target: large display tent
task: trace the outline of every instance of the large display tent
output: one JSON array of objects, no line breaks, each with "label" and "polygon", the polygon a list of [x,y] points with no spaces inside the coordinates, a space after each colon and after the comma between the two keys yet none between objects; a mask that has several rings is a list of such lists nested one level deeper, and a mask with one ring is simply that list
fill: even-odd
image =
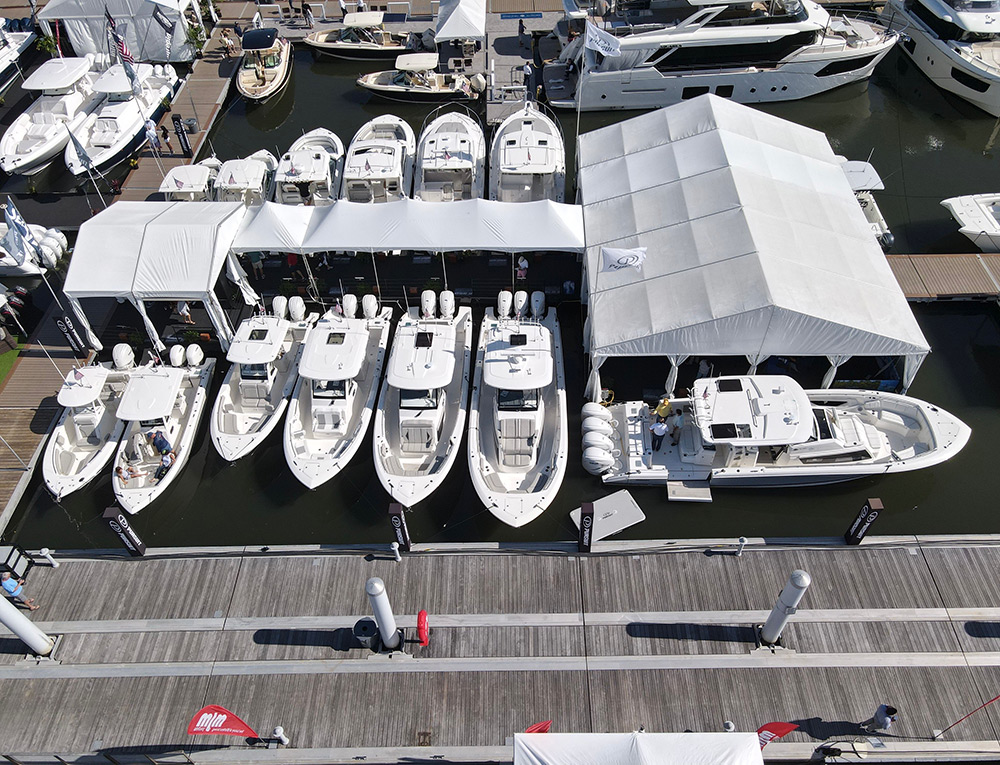
[{"label": "large display tent", "polygon": [[632,732],[628,733],[519,733],[514,736],[514,765],[764,765],[758,737],[755,733],[674,733]]}]

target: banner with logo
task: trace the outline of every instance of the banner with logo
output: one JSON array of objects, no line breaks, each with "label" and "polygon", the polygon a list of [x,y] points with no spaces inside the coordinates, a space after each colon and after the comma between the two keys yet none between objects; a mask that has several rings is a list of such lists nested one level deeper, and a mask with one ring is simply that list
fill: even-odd
[{"label": "banner with logo", "polygon": [[596,51],[608,57],[617,57],[621,55],[620,42],[615,36],[601,29],[588,20],[586,27],[584,46],[589,49]]},{"label": "banner with logo", "polygon": [[762,750],[770,741],[781,738],[794,730],[798,729],[798,725],[785,722],[771,722],[760,727],[757,731],[760,746]]},{"label": "banner with logo", "polygon": [[218,705],[208,705],[197,712],[189,723],[187,731],[189,735],[205,734],[210,735],[226,735],[255,738],[260,738],[258,734],[246,723],[230,711]]},{"label": "banner with logo", "polygon": [[615,272],[631,268],[641,270],[642,264],[646,258],[646,247],[628,249],[601,247],[602,263],[601,272]]}]

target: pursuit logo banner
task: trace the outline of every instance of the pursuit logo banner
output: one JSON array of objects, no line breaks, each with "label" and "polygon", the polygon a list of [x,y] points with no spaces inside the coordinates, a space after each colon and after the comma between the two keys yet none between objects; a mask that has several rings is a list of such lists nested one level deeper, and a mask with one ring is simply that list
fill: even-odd
[{"label": "pursuit logo banner", "polygon": [[217,705],[208,705],[195,713],[188,726],[187,733],[191,735],[205,734],[210,735],[226,735],[257,738],[261,738],[250,726],[229,710]]}]

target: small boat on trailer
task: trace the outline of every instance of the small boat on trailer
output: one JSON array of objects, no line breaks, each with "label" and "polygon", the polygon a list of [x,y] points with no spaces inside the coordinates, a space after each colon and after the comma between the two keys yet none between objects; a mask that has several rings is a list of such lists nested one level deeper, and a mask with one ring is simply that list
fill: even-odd
[{"label": "small boat on trailer", "polygon": [[345,153],[343,143],[335,133],[324,128],[317,128],[301,136],[280,159],[275,178],[275,201],[283,204],[296,205],[329,206],[338,198],[343,173]]},{"label": "small boat on trailer", "polygon": [[241,38],[241,46],[243,55],[236,79],[237,91],[248,101],[255,103],[263,103],[282,91],[289,82],[293,63],[292,46],[287,40],[278,37],[278,31],[273,28],[248,29]]},{"label": "small boat on trailer", "polygon": [[940,204],[948,209],[960,227],[960,232],[984,252],[1000,252],[1000,193],[959,196],[943,200]]},{"label": "small boat on trailer", "polygon": [[439,58],[438,53],[412,53],[398,56],[394,69],[366,74],[358,78],[357,85],[377,97],[391,101],[423,103],[435,103],[447,101],[471,101],[479,98],[486,89],[486,80],[481,74],[467,75],[456,72],[438,72]]}]

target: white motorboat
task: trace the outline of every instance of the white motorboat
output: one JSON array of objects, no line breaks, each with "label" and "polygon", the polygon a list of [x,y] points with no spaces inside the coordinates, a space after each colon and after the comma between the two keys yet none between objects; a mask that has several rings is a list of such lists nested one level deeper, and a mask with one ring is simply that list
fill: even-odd
[{"label": "white motorboat", "polygon": [[[371,11],[345,14],[342,27],[329,30],[317,30],[306,36],[304,42],[318,52],[340,58],[355,60],[394,60],[397,56],[410,50],[418,50],[424,47],[423,42],[427,35],[417,35],[405,32],[397,33],[388,31],[383,27],[384,13]],[[433,51],[433,34],[427,41]]]},{"label": "white motorboat", "polygon": [[995,26],[1000,8],[1000,0],[890,0],[883,5],[882,18],[903,35],[902,48],[918,69],[940,88],[962,98],[995,117],[1000,116],[1000,31]]},{"label": "white motorboat", "polygon": [[22,89],[40,94],[11,124],[0,139],[0,168],[7,174],[33,175],[48,166],[64,149],[69,140],[69,131],[77,131],[82,123],[103,101],[105,94],[94,92],[93,85],[100,74],[93,69],[94,59],[89,55],[82,58],[56,58],[46,61],[21,84]]},{"label": "white motorboat", "polygon": [[341,313],[333,310],[327,312],[310,334],[299,365],[299,377],[288,408],[284,432],[284,452],[288,466],[297,479],[308,488],[315,489],[338,474],[354,456],[363,442],[371,420],[385,356],[392,315],[391,307],[379,308],[375,295],[365,295],[362,300],[363,317],[355,318],[357,299],[352,295],[345,295]]},{"label": "white motorboat", "polygon": [[493,139],[490,157],[490,200],[506,202],[523,202],[545,200],[564,202],[566,165],[564,140],[558,125],[532,102],[526,102],[523,108],[506,118],[497,129]]},{"label": "white motorboat", "polygon": [[677,430],[654,451],[651,447],[651,409],[643,402],[626,402],[605,407],[588,403],[584,409],[584,467],[610,484],[666,484],[670,499],[698,499],[710,501],[709,487],[790,487],[836,483],[862,477],[907,472],[940,464],[957,454],[969,440],[970,428],[948,412],[915,398],[876,390],[825,389],[807,391],[787,376],[750,375],[698,379],[687,397],[671,398],[668,425]]},{"label": "white motorboat", "polygon": [[[216,363],[214,358],[204,358],[201,348],[194,344],[185,349],[179,345],[171,348],[170,357],[171,365],[142,368],[132,373],[118,406],[118,417],[127,422],[125,435],[119,446],[114,465],[122,468],[123,478],[112,472],[115,496],[124,509],[131,514],[137,513],[159,497],[180,475],[191,453],[200,421],[207,406],[207,394]],[[154,447],[148,434],[159,430],[176,458],[166,472],[158,473],[162,457]]]},{"label": "white motorboat", "polygon": [[118,406],[135,364],[134,354],[130,346],[124,343],[114,346],[112,363],[76,368],[69,372],[58,394],[57,402],[65,408],[51,435],[43,456],[42,469],[45,485],[57,501],[90,483],[106,466],[116,452],[125,424],[117,415]]},{"label": "white motorboat", "polygon": [[984,252],[1000,252],[1000,193],[959,196],[943,200],[940,204],[948,209],[960,227],[959,231]]},{"label": "white motorboat", "polygon": [[390,101],[425,103],[437,103],[445,101],[471,101],[479,98],[485,90],[487,80],[480,74],[467,75],[460,72],[438,72],[439,58],[438,53],[410,53],[398,56],[395,63],[395,69],[365,74],[357,78],[357,85],[374,95]]},{"label": "white motorboat", "polygon": [[15,31],[0,30],[0,92],[4,91],[11,83],[19,70],[19,57],[37,39],[34,31]]},{"label": "white motorboat", "polygon": [[517,528],[537,518],[548,507],[559,490],[566,472],[568,448],[568,427],[565,379],[560,329],[556,312],[552,307],[546,313],[544,293],[532,293],[529,316],[527,292],[517,292],[513,299],[514,313],[511,317],[511,292],[500,292],[497,312],[487,308],[480,331],[469,419],[468,459],[473,484],[483,504],[502,522]]},{"label": "white motorboat", "polygon": [[164,196],[165,201],[213,201],[215,197],[215,184],[222,162],[213,156],[193,164],[176,166],[168,171],[161,184],[159,190]]},{"label": "white motorboat", "polygon": [[836,155],[864,214],[874,237],[884,251],[888,252],[894,244],[894,237],[874,197],[873,192],[884,190],[884,183],[872,164],[868,162],[847,160],[844,156]]},{"label": "white motorboat", "polygon": [[220,166],[215,182],[215,197],[217,201],[235,201],[247,204],[258,204],[273,199],[275,176],[278,164],[273,154],[266,150],[260,150],[246,158],[227,160]]},{"label": "white motorboat", "polygon": [[742,103],[760,103],[800,99],[868,78],[900,37],[875,18],[860,13],[832,14],[812,0],[776,0],[749,2],[734,0],[674,2],[655,0],[640,10],[625,9],[606,32],[617,37],[621,55],[606,56],[584,47],[586,33],[569,40],[569,25],[561,24],[563,46],[556,60],[545,64],[541,77],[550,106],[575,109],[578,97],[583,110],[646,109],[665,107],[709,92]]},{"label": "white motorboat", "polygon": [[[178,76],[171,65],[153,65],[143,63],[133,65],[141,94],[137,96],[133,93],[132,86],[122,64],[116,64],[104,72],[94,84],[94,92],[106,95],[106,99],[72,131],[73,136],[79,141],[93,165],[91,171],[109,168],[126,159],[147,140],[145,124],[149,118],[156,122],[178,85]],[[89,171],[78,155],[73,142],[69,141],[66,146],[64,156],[67,167],[76,177]]]},{"label": "white motorboat", "polygon": [[453,293],[444,290],[440,295],[441,313],[435,316],[436,295],[428,289],[421,296],[420,308],[411,308],[397,325],[386,377],[382,384],[375,420],[373,447],[376,472],[383,486],[395,501],[409,508],[427,498],[442,482],[455,461],[461,443],[466,418],[472,333],[471,308],[456,308]]},{"label": "white motorboat", "polygon": [[344,147],[339,137],[331,131],[324,128],[316,128],[297,139],[279,161],[276,176],[275,201],[283,204],[296,205],[329,206],[336,200],[339,193],[344,164]]},{"label": "white motorboat", "polygon": [[289,82],[294,60],[291,43],[278,36],[278,30],[271,28],[251,28],[244,33],[241,39],[242,57],[236,79],[237,90],[246,100],[257,103],[263,103],[282,91]]},{"label": "white motorboat", "polygon": [[486,170],[486,143],[483,131],[478,121],[470,114],[457,111],[448,111],[434,118],[422,132],[417,149],[413,198],[429,201],[439,202],[483,198]]},{"label": "white motorboat", "polygon": [[359,129],[352,140],[347,153],[340,197],[348,201],[373,203],[386,202],[408,197],[412,182],[416,144],[414,132],[407,122],[394,115],[382,115],[368,122]]},{"label": "white motorboat", "polygon": [[220,455],[228,461],[233,462],[249,454],[276,428],[286,410],[288,399],[296,385],[299,361],[305,342],[318,317],[315,313],[307,314],[304,302],[297,295],[287,302],[291,320],[284,319],[285,297],[279,296],[274,299],[275,314],[254,316],[244,320],[239,326],[226,358],[233,364],[225,377],[214,404],[210,425],[212,441]]}]

